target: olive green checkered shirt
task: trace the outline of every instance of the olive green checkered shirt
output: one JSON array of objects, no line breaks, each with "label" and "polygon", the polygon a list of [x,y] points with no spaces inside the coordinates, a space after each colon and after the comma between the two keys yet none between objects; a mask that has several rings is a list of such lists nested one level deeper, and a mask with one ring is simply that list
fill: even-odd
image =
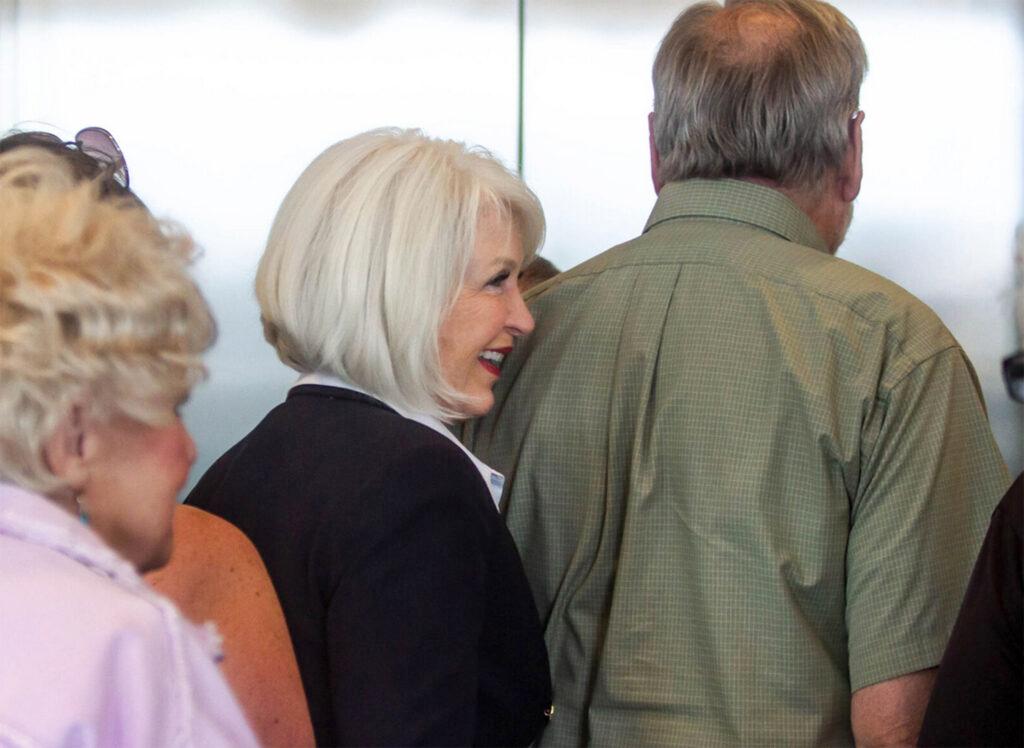
[{"label": "olive green checkered shirt", "polygon": [[930,309],[894,284],[829,254],[806,214],[775,190],[737,181],[691,181],[666,185],[642,236],[607,252],[542,286],[528,299],[538,327],[506,362],[491,415],[466,429],[466,442],[481,459],[507,473],[507,514],[546,628],[557,711],[541,742],[554,745],[783,745],[852,743],[848,708],[852,690],[938,664],[990,512],[1010,481],[989,429],[976,377],[962,349]]}]

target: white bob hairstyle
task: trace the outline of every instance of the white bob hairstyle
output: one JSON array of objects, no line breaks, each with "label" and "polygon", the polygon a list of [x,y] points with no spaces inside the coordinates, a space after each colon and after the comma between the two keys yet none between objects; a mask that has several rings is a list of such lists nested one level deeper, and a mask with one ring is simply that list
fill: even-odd
[{"label": "white bob hairstyle", "polygon": [[439,331],[460,291],[473,252],[480,218],[495,216],[522,238],[525,265],[533,257],[543,240],[545,224],[540,202],[526,185],[486,150],[451,141],[430,139],[417,130],[378,129],[346,139],[328,148],[307,167],[285,198],[277,214],[254,283],[265,336],[285,364],[303,373],[323,373],[337,376],[403,409],[427,413],[449,421],[458,417],[459,406],[469,401],[443,379],[439,350]]}]

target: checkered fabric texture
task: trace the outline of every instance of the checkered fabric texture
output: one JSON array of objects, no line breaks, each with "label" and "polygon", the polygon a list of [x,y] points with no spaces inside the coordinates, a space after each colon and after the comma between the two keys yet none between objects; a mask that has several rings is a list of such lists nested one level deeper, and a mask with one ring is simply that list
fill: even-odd
[{"label": "checkered fabric texture", "polygon": [[976,376],[962,349],[932,311],[898,286],[830,254],[806,215],[779,192],[743,182],[694,180],[665,186],[642,236],[612,249],[538,288],[528,299],[538,327],[506,362],[492,413],[463,432],[468,446],[484,461],[507,474],[505,508],[546,628],[557,710],[541,741],[545,745],[851,745],[850,691],[938,664],[991,511],[1011,481],[989,428]]}]

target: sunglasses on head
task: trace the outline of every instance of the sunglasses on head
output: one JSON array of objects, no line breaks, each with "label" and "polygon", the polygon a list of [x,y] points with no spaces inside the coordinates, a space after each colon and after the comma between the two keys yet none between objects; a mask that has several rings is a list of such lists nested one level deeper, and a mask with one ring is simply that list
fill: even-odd
[{"label": "sunglasses on head", "polygon": [[99,163],[110,171],[111,176],[116,183],[127,190],[129,186],[129,174],[123,153],[113,136],[106,129],[98,127],[88,127],[79,131],[75,136],[74,141],[66,142],[55,134],[39,131],[18,134],[9,139],[20,141],[20,144],[29,144],[34,141],[50,143],[62,146],[73,146]]},{"label": "sunglasses on head", "polygon": [[1002,363],[1003,376],[1006,384],[1008,393],[1011,398],[1019,402],[1024,402],[1024,348],[1005,358]]}]

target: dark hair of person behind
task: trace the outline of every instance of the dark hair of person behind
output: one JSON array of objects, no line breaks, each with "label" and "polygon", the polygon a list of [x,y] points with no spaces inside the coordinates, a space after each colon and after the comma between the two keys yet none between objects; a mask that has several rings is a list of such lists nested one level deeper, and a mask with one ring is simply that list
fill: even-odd
[{"label": "dark hair of person behind", "polygon": [[545,281],[558,275],[561,271],[548,260],[545,258],[538,256],[523,269],[519,277],[518,283],[521,292],[524,292],[533,287]]}]

